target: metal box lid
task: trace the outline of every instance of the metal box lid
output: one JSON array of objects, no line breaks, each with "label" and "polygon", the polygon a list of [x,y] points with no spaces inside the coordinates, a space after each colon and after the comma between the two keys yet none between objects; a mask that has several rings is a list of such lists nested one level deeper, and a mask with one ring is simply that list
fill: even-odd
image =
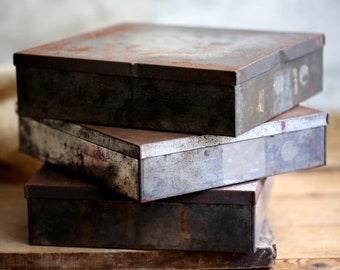
[{"label": "metal box lid", "polygon": [[322,126],[326,126],[328,122],[328,113],[302,106],[296,106],[296,107],[248,131],[237,137],[206,135],[198,135],[170,132],[163,132],[148,130],[123,128],[81,123],[75,123],[64,121],[48,119],[40,119],[39,121],[56,129],[76,137],[82,139],[123,154],[140,160],[152,157],[160,156],[197,149],[227,144],[233,143],[285,133],[297,131]]},{"label": "metal box lid", "polygon": [[[50,164],[46,164],[25,184],[25,198],[61,199],[80,200],[124,200],[136,203],[136,201],[120,194],[91,183],[77,175],[69,172],[57,166]],[[255,205],[262,191],[266,179],[264,178],[248,182],[227,186],[175,197],[157,201],[160,203],[164,202],[185,203],[218,204],[224,204],[247,205],[251,206]]]},{"label": "metal box lid", "polygon": [[237,85],[269,70],[278,65],[295,59],[317,50],[324,45],[324,36],[320,34],[274,32],[227,29],[200,28],[144,24],[123,24],[54,42],[19,52],[14,55],[14,65],[68,70],[125,76],[161,79],[202,83],[211,83],[223,85]]}]

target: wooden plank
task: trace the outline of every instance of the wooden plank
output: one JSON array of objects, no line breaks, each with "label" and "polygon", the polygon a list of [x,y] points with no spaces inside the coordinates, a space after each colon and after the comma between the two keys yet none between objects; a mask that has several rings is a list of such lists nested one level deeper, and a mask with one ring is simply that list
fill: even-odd
[{"label": "wooden plank", "polygon": [[325,195],[333,196],[339,194],[340,190],[340,174],[339,176],[340,171],[337,167],[331,168],[327,165],[325,167],[298,172],[290,173],[279,175],[274,177],[274,183],[272,193],[274,197],[273,199],[279,202],[280,197],[312,196],[327,196]]},{"label": "wooden plank", "polygon": [[17,183],[23,183],[35,174],[44,163],[41,161],[33,157],[18,151],[16,151],[9,156],[5,163],[0,163],[0,182]]},{"label": "wooden plank", "polygon": [[268,248],[260,247],[256,253],[245,254],[237,253],[178,252],[162,251],[162,252],[115,250],[111,251],[107,250],[90,253],[85,251],[79,253],[65,249],[61,252],[57,253],[43,253],[45,252],[22,254],[24,253],[0,254],[0,258],[1,270],[12,270],[14,265],[16,269],[24,269],[28,270],[32,269],[36,270],[45,269],[51,270],[56,269],[74,270],[79,269],[89,270],[98,269],[242,269],[267,268],[273,266],[275,259],[275,247]]},{"label": "wooden plank", "polygon": [[340,190],[340,165],[333,166],[327,165],[330,161],[328,158],[326,167],[312,169],[299,172],[290,173],[279,175],[274,177],[275,181],[272,193],[275,197],[288,196],[311,196],[320,194],[327,195],[334,195],[339,194]]},{"label": "wooden plank", "polygon": [[340,193],[333,195],[328,195],[314,194],[298,197],[287,196],[275,197],[271,200],[269,208],[270,210],[268,215],[274,226],[290,226],[294,223],[294,226],[319,225],[319,226],[326,225],[340,225],[340,217],[339,213],[340,203]]},{"label": "wooden plank", "polygon": [[287,225],[276,225],[272,226],[273,232],[277,243],[278,251],[278,258],[283,259],[292,259],[297,258],[301,259],[314,258],[340,258],[340,225],[303,225],[289,224]]},{"label": "wooden plank", "polygon": [[340,266],[340,259],[338,258],[321,258],[305,259],[301,259],[297,258],[295,259],[278,259],[274,268],[276,270],[290,270],[317,269],[338,270],[340,269],[339,264]]}]

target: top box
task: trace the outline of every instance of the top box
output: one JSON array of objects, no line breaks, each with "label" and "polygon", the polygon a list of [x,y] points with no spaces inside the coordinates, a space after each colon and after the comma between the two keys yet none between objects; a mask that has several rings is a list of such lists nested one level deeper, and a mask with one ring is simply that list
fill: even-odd
[{"label": "top box", "polygon": [[44,45],[16,53],[13,60],[17,68],[18,98],[18,111],[21,116],[77,121],[116,126],[202,134],[237,136],[289,109],[318,92],[322,89],[322,48],[324,44],[324,36],[320,34],[287,33],[169,26],[142,24],[123,24]]}]

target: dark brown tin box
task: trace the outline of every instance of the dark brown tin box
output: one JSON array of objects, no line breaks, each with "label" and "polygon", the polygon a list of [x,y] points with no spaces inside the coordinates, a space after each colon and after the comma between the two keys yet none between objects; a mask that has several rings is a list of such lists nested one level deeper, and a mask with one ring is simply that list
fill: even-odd
[{"label": "dark brown tin box", "polygon": [[269,194],[270,183],[264,179],[202,192],[156,202],[141,204],[115,193],[108,193],[89,183],[49,165],[45,165],[25,186],[25,192],[28,202],[29,224],[29,244],[42,245],[116,248],[135,249],[153,249],[207,251],[242,252],[254,252],[258,246],[261,229],[265,218],[265,208]]},{"label": "dark brown tin box", "polygon": [[16,53],[13,59],[17,69],[18,97],[18,111],[21,116],[67,120],[125,127],[171,131],[190,133],[237,136],[287,110],[318,92],[322,89],[322,49],[325,37],[321,34],[311,34],[201,28],[142,24],[123,24],[55,42]]}]

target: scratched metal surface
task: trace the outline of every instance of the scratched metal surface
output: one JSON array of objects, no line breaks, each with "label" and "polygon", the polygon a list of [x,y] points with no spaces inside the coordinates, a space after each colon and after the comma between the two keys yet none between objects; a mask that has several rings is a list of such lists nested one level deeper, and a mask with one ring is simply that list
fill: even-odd
[{"label": "scratched metal surface", "polygon": [[[245,185],[240,188],[230,188],[219,191],[225,194],[225,199],[217,203],[190,201],[182,202],[178,199],[141,204],[135,201],[102,195],[96,186],[90,186],[77,177],[64,174],[60,171],[46,172],[52,168],[45,167],[25,186],[28,202],[30,231],[30,244],[42,245],[124,248],[133,249],[159,249],[204,251],[245,252],[254,252],[259,243],[260,234],[255,232],[259,232],[263,225],[265,217],[265,193],[269,191],[265,180],[258,180],[253,186]],[[258,192],[258,200],[240,204],[227,198],[230,192],[242,193],[247,192],[254,194]],[[97,189],[99,196],[94,198],[86,192],[90,189]],[[68,188],[73,192],[67,192]]]},{"label": "scratched metal surface", "polygon": [[43,160],[46,160],[53,164],[62,165],[89,177],[94,177],[98,179],[100,183],[129,197],[139,199],[139,163],[137,159],[110,150],[84,140],[79,140],[72,136],[68,136],[63,132],[53,129],[47,127],[38,122],[22,120],[20,126],[21,133],[20,140],[20,149],[25,152]]},{"label": "scratched metal surface", "polygon": [[141,192],[140,198],[144,201],[150,201],[168,197],[175,196],[179,193],[188,193],[220,186],[243,182],[249,180],[305,169],[321,166],[325,164],[325,126],[315,128],[280,134],[273,136],[259,138],[212,147],[204,148],[145,159],[141,161],[141,169],[142,175],[140,188]]},{"label": "scratched metal surface", "polygon": [[105,73],[137,77],[148,77],[171,80],[218,83],[235,85],[261,74],[282,63],[290,61],[320,48],[324,45],[324,38],[322,34],[291,33],[242,30],[185,27],[143,24],[122,24],[44,45],[17,53],[14,57],[15,65],[41,66],[48,68],[72,69],[86,72],[96,69],[98,73]]},{"label": "scratched metal surface", "polygon": [[[131,198],[144,202],[161,199],[227,185],[243,182],[250,180],[288,172],[320,166],[325,164],[325,140],[326,120],[327,114],[319,113],[315,114],[322,117],[321,125],[312,126],[289,131],[284,130],[293,128],[295,124],[289,125],[289,120],[281,121],[275,124],[280,128],[281,132],[274,135],[262,136],[230,143],[220,144],[141,159],[137,156],[130,156],[88,141],[95,133],[82,133],[87,138],[81,138],[29,118],[20,118],[20,147],[23,152],[54,164],[59,164],[88,177],[94,178],[98,182]],[[313,119],[320,125],[320,119],[313,113],[314,117],[307,120],[304,124],[313,123]],[[298,120],[294,123],[298,125]]]}]

